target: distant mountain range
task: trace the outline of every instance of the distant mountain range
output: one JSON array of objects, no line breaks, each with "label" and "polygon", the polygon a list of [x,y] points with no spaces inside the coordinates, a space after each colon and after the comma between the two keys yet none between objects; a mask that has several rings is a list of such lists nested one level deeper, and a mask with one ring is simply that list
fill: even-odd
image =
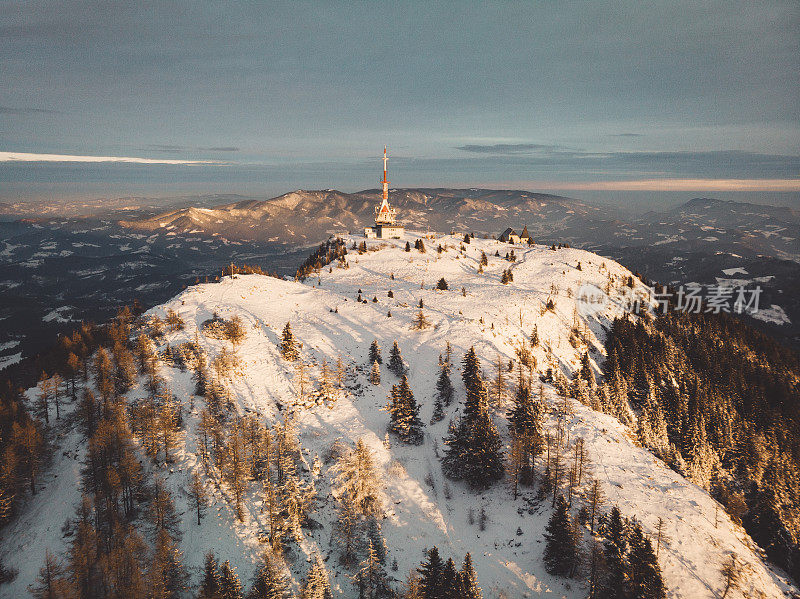
[{"label": "distant mountain range", "polygon": [[[792,209],[699,197],[669,211],[625,218],[573,198],[516,190],[417,188],[390,190],[390,202],[397,207],[400,218],[409,230],[458,231],[494,236],[509,226],[520,229],[525,226],[537,242],[548,244],[563,242],[609,256],[659,283],[678,285],[693,282],[706,285],[747,283],[762,286],[762,326],[771,327],[797,341],[800,334],[800,301],[790,291],[800,287],[800,214]],[[123,227],[148,233],[210,235],[230,240],[274,243],[298,246],[315,244],[333,234],[356,233],[372,222],[373,210],[380,191],[373,189],[350,194],[334,190],[311,191],[297,190],[269,200],[244,200],[212,207],[185,207],[144,218],[119,221]]]},{"label": "distant mountain range", "polygon": [[[652,212],[625,220],[573,198],[515,190],[419,188],[391,190],[390,197],[406,227],[413,230],[468,231],[486,235],[497,234],[508,226],[521,228],[526,225],[537,241],[564,241],[597,250],[609,247],[654,246],[680,247],[681,251],[693,250],[735,253],[744,257],[765,256],[800,261],[800,214],[790,209],[702,198],[694,199],[666,213]],[[121,220],[121,226],[137,230],[220,235],[231,240],[280,242],[294,245],[313,244],[331,235],[358,231],[371,222],[378,190],[366,190],[351,194],[333,190],[310,191],[298,190],[267,200],[243,200],[211,207],[195,206],[179,208],[144,218]]]},{"label": "distant mountain range", "polygon": [[[334,190],[312,191],[297,190],[269,200],[248,200],[207,208],[190,207],[169,211],[146,219],[121,221],[122,225],[130,228],[151,231],[159,229],[180,232],[202,232],[239,240],[282,241],[316,243],[332,234],[359,231],[371,223],[378,190],[367,190],[351,194]],[[554,228],[565,229],[580,223],[604,218],[602,211],[571,198],[512,190],[446,189],[392,189],[389,200],[397,209],[408,229],[444,231],[455,229],[487,234],[504,229],[509,223],[521,227],[527,223],[531,234],[548,235]]]},{"label": "distant mountain range", "polygon": [[[50,344],[54,330],[69,331],[82,319],[105,320],[119,307],[136,299],[146,306],[162,302],[198,277],[213,276],[231,262],[252,264],[287,275],[293,273],[308,251],[330,235],[360,231],[371,222],[379,190],[366,190],[351,194],[333,190],[295,191],[269,200],[232,195],[210,195],[170,198],[163,203],[148,197],[45,204],[5,204],[0,209],[0,369]],[[519,229],[526,225],[537,243],[549,244],[563,242],[607,256],[653,280],[666,284],[757,284],[763,288],[759,325],[800,347],[800,263],[800,215],[791,209],[700,198],[666,212],[626,217],[572,198],[514,190],[420,188],[391,190],[390,201],[397,206],[402,221],[411,230],[474,232],[478,235],[497,235],[508,226]]]}]

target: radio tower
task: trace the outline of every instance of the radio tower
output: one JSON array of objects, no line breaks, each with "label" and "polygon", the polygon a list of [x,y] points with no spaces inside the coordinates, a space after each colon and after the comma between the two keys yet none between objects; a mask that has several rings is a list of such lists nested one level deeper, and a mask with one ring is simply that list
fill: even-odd
[{"label": "radio tower", "polygon": [[387,148],[385,144],[384,148],[383,161],[384,166],[383,179],[382,183],[383,185],[383,192],[382,199],[386,201],[388,198],[388,187],[389,183],[387,179]]},{"label": "radio tower", "polygon": [[381,204],[375,208],[375,221],[376,227],[385,226],[394,226],[396,223],[396,210],[389,205],[388,200],[388,189],[389,183],[387,179],[387,150],[385,145],[383,158],[384,170],[382,185],[383,185],[382,200]]}]

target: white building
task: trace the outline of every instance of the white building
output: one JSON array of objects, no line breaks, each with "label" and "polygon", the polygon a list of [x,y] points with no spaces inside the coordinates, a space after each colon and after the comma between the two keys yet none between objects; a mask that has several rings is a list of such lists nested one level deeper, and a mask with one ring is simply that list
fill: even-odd
[{"label": "white building", "polygon": [[375,208],[374,213],[375,217],[374,226],[365,228],[364,232],[365,238],[394,239],[402,239],[404,236],[404,227],[396,222],[397,215],[395,208],[391,207],[388,201],[388,187],[389,183],[387,179],[387,151],[385,146],[383,159],[384,163],[384,175],[382,183],[383,187],[382,200],[381,204]]}]

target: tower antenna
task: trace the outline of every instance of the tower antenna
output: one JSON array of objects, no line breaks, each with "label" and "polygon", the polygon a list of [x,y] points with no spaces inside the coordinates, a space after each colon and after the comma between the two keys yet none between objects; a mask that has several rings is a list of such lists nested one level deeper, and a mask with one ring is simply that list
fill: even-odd
[{"label": "tower antenna", "polygon": [[383,162],[384,166],[383,179],[382,183],[383,185],[383,191],[382,200],[388,200],[388,187],[389,183],[387,179],[387,148],[385,144],[384,149]]}]

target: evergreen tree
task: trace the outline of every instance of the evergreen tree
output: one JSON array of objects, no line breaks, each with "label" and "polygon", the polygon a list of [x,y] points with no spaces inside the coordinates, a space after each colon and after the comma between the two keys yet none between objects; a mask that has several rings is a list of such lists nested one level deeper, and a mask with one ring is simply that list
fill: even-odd
[{"label": "evergreen tree", "polygon": [[639,523],[635,522],[629,535],[629,544],[630,548],[628,558],[629,592],[630,599],[665,599],[666,592],[659,565],[650,540],[645,536]]},{"label": "evergreen tree", "polygon": [[381,382],[381,375],[380,368],[379,364],[377,360],[374,360],[372,366],[370,373],[370,383],[374,385],[379,385]]},{"label": "evergreen tree", "polygon": [[340,502],[351,506],[355,513],[366,516],[382,514],[383,510],[382,488],[383,483],[374,462],[372,453],[362,439],[358,439],[354,449],[348,452],[338,460],[335,469],[338,473],[335,482],[335,493]]},{"label": "evergreen tree", "polygon": [[394,341],[390,354],[390,358],[388,366],[389,370],[397,376],[399,377],[404,375],[406,371],[406,367],[403,360],[399,347],[396,341]]},{"label": "evergreen tree", "polygon": [[295,338],[291,328],[290,322],[287,322],[282,332],[280,344],[280,350],[283,358],[289,361],[293,361],[297,360],[299,356],[299,352],[296,346]]},{"label": "evergreen tree", "polygon": [[466,354],[462,362],[462,379],[467,393],[464,410],[464,418],[471,424],[472,421],[486,404],[486,395],[481,373],[480,363],[475,352],[474,347],[471,347]]},{"label": "evergreen tree", "polygon": [[458,573],[456,569],[455,564],[452,558],[448,558],[442,571],[441,583],[443,590],[445,599],[461,599],[458,596],[458,590],[459,584]]},{"label": "evergreen tree", "polygon": [[443,581],[444,564],[439,554],[438,548],[435,546],[427,551],[427,560],[422,563],[418,569],[421,579],[419,585],[422,599],[446,599],[446,595],[447,591],[444,586]]},{"label": "evergreen tree", "polygon": [[570,515],[568,506],[563,497],[559,495],[555,508],[546,528],[545,537],[546,544],[543,557],[546,569],[549,573],[570,577],[574,575],[579,561],[580,544],[578,533]]},{"label": "evergreen tree", "polygon": [[193,471],[189,487],[189,491],[190,503],[196,511],[197,519],[197,524],[200,525],[205,510],[207,494],[205,488],[205,486],[198,472]]},{"label": "evergreen tree", "polygon": [[289,597],[290,593],[290,585],[289,581],[275,562],[266,552],[263,557],[263,561],[254,579],[251,590],[246,599],[285,599]]},{"label": "evergreen tree", "polygon": [[373,340],[370,346],[369,351],[369,363],[375,363],[382,364],[381,350],[377,340]]},{"label": "evergreen tree", "polygon": [[207,552],[205,558],[203,576],[199,590],[198,599],[219,599],[220,595],[220,577],[218,564],[213,552]]},{"label": "evergreen tree", "polygon": [[419,417],[419,408],[408,383],[407,377],[403,375],[399,384],[393,385],[391,390],[389,404],[387,408],[390,413],[390,420],[389,431],[394,433],[406,443],[418,445],[423,442],[423,425]]},{"label": "evergreen tree", "polygon": [[488,412],[486,393],[480,372],[480,365],[473,347],[467,353],[463,361],[462,377],[467,391],[463,417],[456,423],[451,424],[450,431],[445,440],[447,447],[443,461],[443,470],[448,477],[464,480],[474,489],[484,489],[502,478],[505,469],[503,461],[502,444],[499,434]]},{"label": "evergreen tree", "polygon": [[220,569],[219,580],[219,599],[243,599],[241,583],[236,572],[236,568],[230,565],[229,561],[225,560]]},{"label": "evergreen tree", "polygon": [[63,566],[48,549],[45,553],[45,561],[34,584],[29,587],[29,591],[35,599],[66,599],[73,596],[73,588],[66,574],[65,568]]},{"label": "evergreen tree", "polygon": [[450,377],[450,369],[449,362],[446,360],[441,364],[439,376],[437,380],[436,387],[437,392],[436,397],[436,401],[447,406],[451,405],[454,395],[454,389]]},{"label": "evergreen tree", "polygon": [[437,283],[437,287],[436,285],[437,290],[448,290],[448,285],[444,277],[442,277]]},{"label": "evergreen tree", "polygon": [[598,596],[604,599],[626,599],[627,579],[627,565],[625,557],[627,545],[625,527],[619,510],[615,505],[610,512],[606,526],[606,539],[603,546],[603,552],[606,565],[606,577],[599,583]]},{"label": "evergreen tree", "polygon": [[472,562],[471,553],[466,553],[463,564],[458,576],[458,597],[461,599],[482,599],[482,593],[478,583],[476,574]]},{"label": "evergreen tree", "polygon": [[317,555],[301,587],[300,599],[332,599],[332,593],[327,571],[319,555]]}]

